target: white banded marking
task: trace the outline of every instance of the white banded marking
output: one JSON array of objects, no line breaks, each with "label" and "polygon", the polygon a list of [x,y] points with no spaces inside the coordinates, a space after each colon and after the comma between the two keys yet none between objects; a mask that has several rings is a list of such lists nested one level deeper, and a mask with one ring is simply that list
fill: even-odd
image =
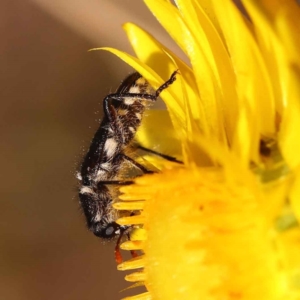
[{"label": "white banded marking", "polygon": [[110,162],[106,162],[101,164],[100,163],[100,168],[103,170],[99,170],[97,175],[101,172],[99,171],[105,172],[109,171],[111,167],[111,163]]},{"label": "white banded marking", "polygon": [[104,151],[105,151],[108,158],[112,157],[116,151],[116,150],[118,143],[114,140],[116,139],[110,138],[106,140],[104,147]]},{"label": "white banded marking", "polygon": [[136,94],[139,93],[137,94],[141,93],[141,88],[140,90],[139,86],[132,86],[129,90],[128,92],[130,93],[134,93]]},{"label": "white banded marking", "polygon": [[80,190],[80,194],[95,194],[95,192],[89,187],[83,186]]},{"label": "white banded marking", "polygon": [[132,105],[136,100],[136,98],[132,97],[125,97],[124,100],[125,98],[124,103],[127,105]]},{"label": "white banded marking", "polygon": [[129,129],[132,133],[136,133],[134,132],[136,131],[134,127],[129,127]]}]

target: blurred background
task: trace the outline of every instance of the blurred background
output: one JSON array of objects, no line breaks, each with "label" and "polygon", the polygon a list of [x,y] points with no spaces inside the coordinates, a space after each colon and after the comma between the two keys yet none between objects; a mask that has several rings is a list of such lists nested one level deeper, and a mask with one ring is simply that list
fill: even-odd
[{"label": "blurred background", "polygon": [[159,39],[170,45],[170,39],[141,1],[119,0],[1,0],[0,7],[0,67],[1,97],[0,122],[1,138],[0,157],[1,161],[0,254],[0,299],[7,300],[63,300],[118,299],[138,292],[133,290],[119,292],[130,285],[124,281],[124,273],[117,271],[114,259],[114,243],[104,244],[86,229],[84,217],[79,208],[77,196],[77,184],[74,174],[98,126],[104,96],[117,88],[121,80],[131,72],[131,68],[111,54],[102,51],[88,52],[93,47],[110,46],[132,53],[130,46],[121,27],[124,22],[131,21],[156,34]]}]

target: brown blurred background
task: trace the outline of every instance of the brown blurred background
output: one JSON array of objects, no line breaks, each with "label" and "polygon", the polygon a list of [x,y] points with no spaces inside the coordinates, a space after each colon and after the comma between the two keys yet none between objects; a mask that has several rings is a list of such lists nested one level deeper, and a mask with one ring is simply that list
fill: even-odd
[{"label": "brown blurred background", "polygon": [[117,87],[121,81],[132,69],[107,52],[87,52],[91,47],[110,46],[132,52],[120,25],[131,20],[156,33],[161,40],[170,41],[141,1],[123,0],[0,0],[0,57],[1,107],[0,114],[1,142],[0,155],[1,163],[0,256],[0,300],[64,300],[119,299],[138,291],[131,290],[120,293],[121,289],[130,285],[123,280],[125,274],[117,271],[113,253],[114,243],[104,245],[86,229],[84,218],[78,206],[77,185],[74,174],[97,127],[101,113],[101,102],[104,96]]}]

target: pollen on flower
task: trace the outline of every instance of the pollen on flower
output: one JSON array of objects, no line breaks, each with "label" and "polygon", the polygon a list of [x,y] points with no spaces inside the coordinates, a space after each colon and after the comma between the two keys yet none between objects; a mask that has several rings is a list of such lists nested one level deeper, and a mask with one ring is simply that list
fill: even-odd
[{"label": "pollen on flower", "polygon": [[[130,281],[144,281],[148,290],[154,299],[217,299],[278,299],[277,296],[282,294],[284,285],[281,274],[280,259],[274,250],[274,243],[272,231],[266,222],[260,202],[261,195],[253,193],[252,187],[227,183],[222,171],[211,168],[206,169],[182,170],[175,172],[171,170],[137,179],[135,185],[122,188],[122,193],[136,195],[147,190],[149,198],[145,203],[144,219],[144,229],[147,233],[147,238],[143,243],[144,257],[133,259],[118,266],[118,270],[126,270],[144,267],[143,273],[134,273],[125,277]],[[130,243],[130,250],[134,245]]]}]

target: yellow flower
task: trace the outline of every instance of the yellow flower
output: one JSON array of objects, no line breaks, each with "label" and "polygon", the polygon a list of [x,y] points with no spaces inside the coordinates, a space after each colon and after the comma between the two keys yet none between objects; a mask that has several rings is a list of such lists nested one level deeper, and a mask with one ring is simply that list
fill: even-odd
[{"label": "yellow flower", "polygon": [[229,0],[176,0],[177,7],[167,0],[145,0],[146,4],[188,58],[189,63],[184,62],[147,32],[133,24],[127,23],[124,27],[138,58],[114,49],[106,48],[129,64],[139,72],[156,88],[166,81],[174,70],[180,69],[175,83],[161,94],[169,112],[150,110],[137,137],[144,146],[152,148],[158,145],[160,151],[182,160],[184,165],[159,160],[152,162],[161,169],[159,173],[136,178],[134,185],[122,188],[121,202],[116,204],[117,209],[132,209],[141,210],[141,215],[120,219],[119,224],[136,224],[142,227],[133,232],[130,240],[121,245],[125,249],[143,249],[144,255],[125,262],[117,267],[121,270],[144,268],[127,276],[127,280],[145,284],[148,292],[127,299],[200,299],[204,300],[277,299],[300,299],[300,137],[300,9],[295,0],[244,0],[244,14]]}]

